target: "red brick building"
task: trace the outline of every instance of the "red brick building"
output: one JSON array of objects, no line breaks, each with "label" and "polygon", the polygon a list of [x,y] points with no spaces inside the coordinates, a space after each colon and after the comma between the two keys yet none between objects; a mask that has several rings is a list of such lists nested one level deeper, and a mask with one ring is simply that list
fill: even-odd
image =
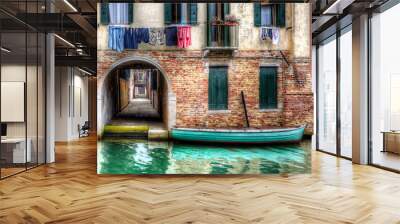
[{"label": "red brick building", "polygon": [[[270,127],[283,127],[307,124],[307,133],[311,133],[313,128],[313,100],[311,74],[310,39],[310,21],[308,4],[262,5],[257,3],[203,4],[160,4],[136,3],[133,8],[133,20],[129,27],[161,28],[182,22],[191,26],[192,43],[188,48],[160,45],[155,46],[147,43],[140,43],[138,49],[129,49],[119,52],[108,48],[108,26],[99,22],[98,37],[98,118],[100,133],[102,128],[112,117],[113,111],[108,109],[111,102],[107,98],[112,87],[107,85],[108,79],[118,67],[134,64],[145,64],[159,70],[163,80],[162,101],[163,121],[168,128],[175,127],[238,128],[245,127],[246,123],[241,93],[244,93],[250,126],[255,128]],[[235,17],[238,25],[218,25],[226,28],[214,28],[211,20],[215,19],[211,15],[226,21],[229,16]],[[274,43],[271,38],[261,39],[260,32],[264,26],[279,33],[279,41]],[[173,11],[177,6],[181,11]],[[187,15],[182,14],[186,9]]]}]

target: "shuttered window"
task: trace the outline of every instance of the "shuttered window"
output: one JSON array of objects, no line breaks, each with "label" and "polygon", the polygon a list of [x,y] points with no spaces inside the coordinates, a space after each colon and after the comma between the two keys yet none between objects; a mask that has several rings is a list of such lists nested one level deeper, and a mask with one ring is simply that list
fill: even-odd
[{"label": "shuttered window", "polygon": [[134,21],[134,3],[129,3],[128,14],[128,19],[130,23],[133,23]]},{"label": "shuttered window", "polygon": [[171,24],[187,24],[196,25],[197,23],[197,3],[164,3],[164,23],[168,25]]},{"label": "shuttered window", "polygon": [[108,25],[110,21],[109,14],[109,7],[108,3],[101,3],[100,16],[100,23],[104,25]]},{"label": "shuttered window", "polygon": [[209,81],[208,96],[209,110],[227,110],[228,108],[228,86],[227,67],[210,67],[209,72]]},{"label": "shuttered window", "polygon": [[254,3],[254,25],[258,27],[261,26],[270,26],[285,27],[286,25],[286,15],[285,10],[286,12],[285,4],[268,4]]},{"label": "shuttered window", "polygon": [[[220,46],[226,47],[230,46],[230,39],[229,26],[214,26],[211,25],[207,26],[207,46],[211,47],[215,46],[222,47]],[[224,21],[226,15],[230,14],[230,4],[228,3],[208,3],[207,6],[207,20],[208,24],[211,24],[213,20]]]},{"label": "shuttered window", "polygon": [[[100,23],[103,25],[107,25],[110,23],[110,19],[109,4],[114,4],[112,3],[101,3],[100,10]],[[134,3],[129,3],[128,8],[128,19],[129,23],[133,23],[134,21]]]},{"label": "shuttered window", "polygon": [[260,109],[272,109],[277,108],[277,95],[278,97],[277,90],[277,67],[261,67],[260,70],[260,82],[259,93],[260,91],[259,99]]}]

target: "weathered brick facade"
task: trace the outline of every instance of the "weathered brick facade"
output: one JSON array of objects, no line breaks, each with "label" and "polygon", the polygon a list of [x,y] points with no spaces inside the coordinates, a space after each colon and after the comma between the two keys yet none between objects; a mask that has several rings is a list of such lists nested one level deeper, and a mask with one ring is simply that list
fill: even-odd
[{"label": "weathered brick facade", "polygon": [[[313,98],[311,84],[311,64],[310,59],[293,59],[285,52],[292,66],[288,66],[279,51],[238,51],[231,56],[215,57],[205,57],[203,51],[126,51],[122,53],[107,50],[98,52],[98,83],[100,87],[112,63],[126,57],[135,56],[147,57],[159,63],[170,81],[172,90],[176,97],[176,127],[240,128],[245,126],[244,110],[239,93],[244,90],[250,124],[254,128],[291,126],[307,124],[307,133],[312,133],[313,109]],[[228,65],[228,111],[208,111],[208,69],[210,65]],[[278,109],[259,110],[259,70],[261,65],[278,65]]]},{"label": "weathered brick facade", "polygon": [[[163,71],[168,81],[168,92],[174,94],[174,99],[166,103],[173,104],[173,110],[168,110],[168,116],[174,115],[172,126],[183,127],[212,128],[242,128],[245,124],[244,110],[240,96],[242,90],[245,95],[250,123],[253,128],[272,127],[283,127],[307,124],[306,132],[311,135],[313,128],[313,99],[311,75],[311,36],[310,25],[311,17],[309,4],[286,4],[286,26],[280,28],[280,41],[276,46],[269,41],[260,41],[259,35],[260,29],[253,24],[254,14],[253,4],[245,3],[230,3],[230,12],[240,19],[238,36],[239,44],[234,52],[222,54],[208,53],[206,45],[206,38],[207,8],[206,4],[198,3],[198,24],[192,25],[192,45],[186,49],[179,49],[175,47],[140,45],[138,50],[125,50],[120,54],[107,48],[107,26],[99,25],[98,30],[98,104],[106,105],[102,93],[103,82],[113,66],[124,59],[138,57],[148,59],[158,65]],[[223,65],[228,67],[228,111],[208,111],[208,87],[209,67],[214,65]],[[259,110],[259,88],[260,66],[271,66],[278,66],[278,109]],[[130,27],[164,27],[164,9],[163,4],[155,4],[135,3],[134,23]]]}]

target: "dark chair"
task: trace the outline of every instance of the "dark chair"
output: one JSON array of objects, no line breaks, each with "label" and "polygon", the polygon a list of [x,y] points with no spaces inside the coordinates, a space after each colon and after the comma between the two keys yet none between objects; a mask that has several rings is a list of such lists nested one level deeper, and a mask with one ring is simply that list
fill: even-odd
[{"label": "dark chair", "polygon": [[89,135],[90,125],[89,121],[85,121],[84,125],[82,126],[78,125],[79,138],[84,137],[90,136]]}]

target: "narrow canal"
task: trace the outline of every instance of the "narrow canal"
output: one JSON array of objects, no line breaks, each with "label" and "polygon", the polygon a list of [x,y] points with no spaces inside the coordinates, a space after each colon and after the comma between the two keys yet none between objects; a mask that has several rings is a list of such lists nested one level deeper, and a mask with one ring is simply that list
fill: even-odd
[{"label": "narrow canal", "polygon": [[306,140],[299,144],[291,145],[247,146],[213,145],[202,145],[190,143],[174,142],[165,142],[130,139],[105,139],[98,143],[98,173],[101,174],[281,174],[304,173],[310,172],[311,168],[311,157],[310,150],[312,141]]}]

